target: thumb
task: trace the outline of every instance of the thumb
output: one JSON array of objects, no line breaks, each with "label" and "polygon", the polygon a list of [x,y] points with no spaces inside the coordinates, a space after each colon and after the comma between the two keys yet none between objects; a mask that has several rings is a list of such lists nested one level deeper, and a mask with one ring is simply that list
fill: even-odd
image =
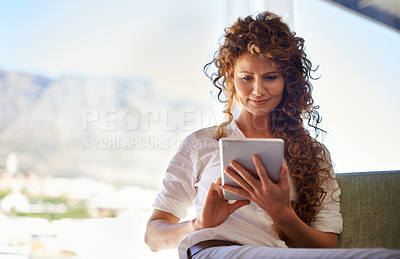
[{"label": "thumb", "polygon": [[221,178],[218,178],[216,182],[217,183],[211,183],[210,187],[209,192],[213,191],[217,193],[219,197],[223,197],[223,193],[221,185]]}]

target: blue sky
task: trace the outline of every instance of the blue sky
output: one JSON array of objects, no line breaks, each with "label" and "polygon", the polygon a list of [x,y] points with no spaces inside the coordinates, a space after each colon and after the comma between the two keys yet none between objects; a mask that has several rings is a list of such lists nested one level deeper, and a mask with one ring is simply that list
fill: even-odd
[{"label": "blue sky", "polygon": [[[216,45],[221,29],[220,5],[210,0],[200,2],[179,0],[167,1],[158,0],[140,1],[119,0],[115,1],[69,1],[53,1],[49,0],[27,1],[0,1],[0,67],[25,71],[32,71],[50,75],[70,74],[129,76],[151,77],[159,87],[182,97],[192,93],[194,89],[200,89],[202,84],[209,84],[202,72],[202,68]],[[195,84],[191,90],[184,86],[190,83]],[[204,98],[208,98],[207,91]]]},{"label": "blue sky", "polygon": [[[114,1],[42,0],[29,1],[25,0],[0,0],[0,68],[37,73],[54,76],[61,74],[132,76],[150,78],[158,91],[178,97],[197,101],[211,106],[216,102],[209,94],[212,86],[202,72],[203,66],[212,56],[225,23],[225,1],[219,0],[192,1],[178,0],[166,1],[160,0],[140,1],[118,0]],[[306,41],[306,50],[315,65],[319,65],[318,75],[322,77],[314,83],[315,89],[314,95],[316,103],[320,105],[323,118],[322,127],[329,132],[324,142],[330,150],[339,172],[386,170],[400,169],[396,151],[400,143],[397,131],[400,127],[398,98],[400,94],[398,77],[400,54],[400,33],[394,31],[323,1],[313,0],[294,0],[294,28]]]}]

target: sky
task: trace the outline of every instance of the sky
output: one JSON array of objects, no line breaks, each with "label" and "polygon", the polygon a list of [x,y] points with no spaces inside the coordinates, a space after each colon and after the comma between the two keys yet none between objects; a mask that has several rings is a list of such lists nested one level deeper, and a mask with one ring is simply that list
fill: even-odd
[{"label": "sky", "polygon": [[[212,57],[226,22],[225,1],[150,0],[146,1],[117,0],[113,1],[43,0],[30,1],[26,0],[0,0],[0,69],[35,73],[55,77],[62,74],[79,75],[104,75],[120,77],[138,77],[151,79],[157,91],[179,98],[183,98],[212,106],[217,101],[210,94],[212,86],[201,70]],[[323,1],[315,0],[295,0],[293,8],[294,30],[306,40],[306,51],[315,66],[319,66],[318,73],[320,79],[314,82],[314,98],[323,118],[322,128],[328,131],[324,143],[330,151],[338,172],[380,171],[400,169],[397,148],[400,144],[397,130],[400,126],[399,119],[400,108],[397,100],[400,95],[398,79],[398,61],[400,57],[400,33]]]},{"label": "sky", "polygon": [[220,21],[221,5],[210,0],[202,1],[186,1],[182,0],[164,1],[160,0],[140,1],[121,0],[111,1],[80,1],[76,0],[60,1],[45,0],[33,1],[18,0],[14,1],[0,0],[0,67],[25,71],[31,71],[52,76],[68,74],[150,77],[159,88],[181,97],[190,96],[194,89],[198,89],[197,98],[208,99],[208,91],[200,91],[202,85],[208,85],[208,79],[202,74],[202,68],[211,56],[222,30]]}]

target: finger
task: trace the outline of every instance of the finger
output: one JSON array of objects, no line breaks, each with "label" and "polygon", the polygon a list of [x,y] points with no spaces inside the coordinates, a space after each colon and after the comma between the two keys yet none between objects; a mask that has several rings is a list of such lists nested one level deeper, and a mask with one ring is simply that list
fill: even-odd
[{"label": "finger", "polygon": [[253,188],[246,180],[242,178],[242,176],[237,173],[230,168],[226,168],[225,171],[226,174],[231,178],[240,186],[247,191],[250,192],[254,189]]},{"label": "finger", "polygon": [[256,168],[257,173],[260,179],[263,184],[268,184],[272,183],[271,179],[270,179],[262,162],[260,158],[257,154],[254,154],[252,158],[253,158],[253,162]]},{"label": "finger", "polygon": [[289,181],[288,168],[287,166],[283,166],[281,169],[280,174],[280,182],[279,180],[278,185],[283,186],[287,186],[289,185]]},{"label": "finger", "polygon": [[256,183],[257,179],[250,173],[239,163],[234,160],[232,160],[230,164],[241,177],[253,188],[256,188]]},{"label": "finger", "polygon": [[222,181],[221,177],[218,177],[217,182],[216,180],[216,184],[220,187],[218,189],[218,193],[220,197],[223,197]]},{"label": "finger", "polygon": [[216,192],[216,194],[220,197],[224,196],[223,195],[223,191],[221,185],[222,184],[218,184],[218,180],[217,179],[217,183],[211,183],[210,188],[212,191]]},{"label": "finger", "polygon": [[223,185],[222,188],[233,193],[241,196],[247,199],[250,199],[250,195],[249,192],[244,189],[239,187],[235,187],[227,185]]}]

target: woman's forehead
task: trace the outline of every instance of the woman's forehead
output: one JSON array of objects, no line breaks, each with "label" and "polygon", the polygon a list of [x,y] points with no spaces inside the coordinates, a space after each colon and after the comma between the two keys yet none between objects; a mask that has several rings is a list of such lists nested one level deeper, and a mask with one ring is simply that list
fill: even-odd
[{"label": "woman's forehead", "polygon": [[260,70],[279,70],[279,68],[276,63],[271,60],[271,59],[258,55],[254,55],[249,53],[245,53],[237,58],[234,63],[234,69],[237,73],[238,71],[243,69]]}]

